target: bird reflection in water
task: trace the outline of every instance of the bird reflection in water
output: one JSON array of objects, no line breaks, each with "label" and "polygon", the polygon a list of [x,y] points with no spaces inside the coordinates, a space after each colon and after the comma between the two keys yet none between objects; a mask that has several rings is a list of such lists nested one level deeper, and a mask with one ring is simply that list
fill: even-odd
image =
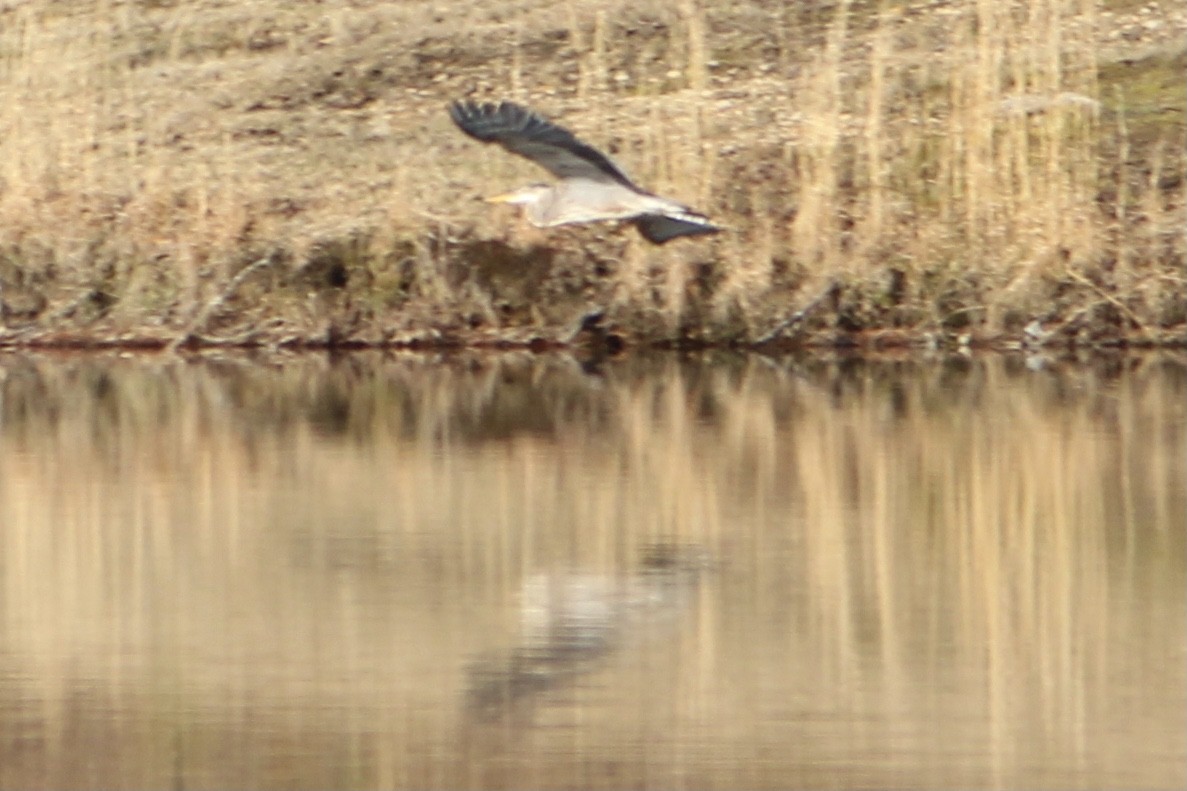
[{"label": "bird reflection in water", "polygon": [[695,603],[697,586],[704,572],[713,566],[709,553],[701,547],[660,544],[647,547],[637,572],[625,575],[541,573],[526,579],[521,589],[521,624],[519,644],[504,657],[479,662],[470,668],[466,706],[470,715],[482,721],[523,711],[548,692],[572,683],[577,677],[595,670],[606,658],[631,646],[667,623],[673,623]]}]

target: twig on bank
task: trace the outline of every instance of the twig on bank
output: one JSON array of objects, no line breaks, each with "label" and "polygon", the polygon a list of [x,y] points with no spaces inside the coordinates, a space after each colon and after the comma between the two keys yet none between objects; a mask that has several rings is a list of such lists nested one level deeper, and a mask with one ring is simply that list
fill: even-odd
[{"label": "twig on bank", "polygon": [[[1148,331],[1143,323],[1130,308],[1114,295],[1108,293],[1081,273],[1070,268],[1066,271],[1070,277],[1096,294],[1100,299],[1097,304],[1104,302],[1111,304],[1124,316],[1129,319],[1141,335],[1148,336]],[[1090,309],[1096,305],[1085,306],[1085,309]]]},{"label": "twig on bank", "polygon": [[192,340],[203,330],[210,317],[232,296],[251,274],[273,263],[275,257],[270,256],[260,259],[245,267],[229,280],[225,287],[204,306],[186,328],[173,339],[166,348],[170,351],[174,351],[179,347]]},{"label": "twig on bank", "polygon": [[820,292],[804,306],[778,324],[772,329],[755,340],[755,345],[762,345],[773,341],[788,328],[804,319],[824,301],[831,296],[838,287],[838,282],[830,280]]}]

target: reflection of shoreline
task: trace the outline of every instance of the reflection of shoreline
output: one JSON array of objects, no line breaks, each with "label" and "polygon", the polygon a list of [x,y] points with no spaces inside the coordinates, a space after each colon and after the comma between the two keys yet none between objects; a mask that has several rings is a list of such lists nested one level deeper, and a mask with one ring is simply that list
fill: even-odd
[{"label": "reflection of shoreline", "polygon": [[701,575],[711,564],[708,554],[700,548],[656,544],[645,551],[640,570],[630,575],[615,576],[586,573],[533,575],[522,585],[520,643],[505,657],[477,662],[470,668],[466,702],[467,713],[479,720],[494,719],[597,668],[603,659],[639,641],[656,628],[672,623],[692,605]]},{"label": "reflection of shoreline", "polygon": [[[843,784],[836,772],[864,765],[851,785],[1182,785],[1184,554],[1184,413],[1187,367],[1164,354],[1028,370],[1022,356],[890,362],[771,359],[613,359],[598,380],[557,358],[292,357],[271,366],[173,359],[10,359],[0,374],[0,562],[5,607],[0,672],[7,744],[0,748],[0,787],[170,786],[141,761],[181,732],[185,785],[236,785],[228,766],[265,785],[365,784],[414,787],[590,787],[594,772],[622,760],[602,784],[787,787]],[[655,565],[632,550],[662,536],[728,553],[729,573],[710,576],[664,619],[635,613],[644,628],[592,629],[569,652],[539,638],[544,604],[521,611],[506,598],[536,589],[562,599],[575,587],[645,590]],[[484,647],[506,649],[465,674]],[[1115,713],[1129,712],[1136,727],[1117,729]]]}]

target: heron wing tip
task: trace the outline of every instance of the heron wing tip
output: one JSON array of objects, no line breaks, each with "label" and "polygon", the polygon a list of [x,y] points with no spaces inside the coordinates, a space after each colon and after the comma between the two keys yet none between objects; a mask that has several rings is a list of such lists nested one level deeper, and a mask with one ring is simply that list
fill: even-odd
[{"label": "heron wing tip", "polygon": [[505,138],[522,132],[541,120],[539,116],[530,110],[513,102],[504,100],[496,103],[467,100],[454,100],[448,107],[449,114],[456,125],[469,135],[484,142]]}]

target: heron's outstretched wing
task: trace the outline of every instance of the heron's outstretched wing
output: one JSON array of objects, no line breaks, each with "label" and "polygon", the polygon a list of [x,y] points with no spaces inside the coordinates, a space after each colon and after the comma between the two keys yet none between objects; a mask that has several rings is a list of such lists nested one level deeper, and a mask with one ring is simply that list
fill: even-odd
[{"label": "heron's outstretched wing", "polygon": [[570,131],[549,122],[530,110],[514,103],[480,104],[469,102],[454,102],[450,107],[450,115],[459,128],[468,135],[483,142],[496,142],[510,152],[524,157],[544,168],[560,179],[580,178],[605,182],[614,182],[637,192],[644,192],[632,182],[613,161],[601,152],[576,138]]},{"label": "heron's outstretched wing", "polygon": [[714,225],[705,217],[692,211],[677,214],[649,214],[638,217],[633,222],[643,237],[653,244],[661,244],[677,237],[711,234],[720,232],[721,228]]}]

